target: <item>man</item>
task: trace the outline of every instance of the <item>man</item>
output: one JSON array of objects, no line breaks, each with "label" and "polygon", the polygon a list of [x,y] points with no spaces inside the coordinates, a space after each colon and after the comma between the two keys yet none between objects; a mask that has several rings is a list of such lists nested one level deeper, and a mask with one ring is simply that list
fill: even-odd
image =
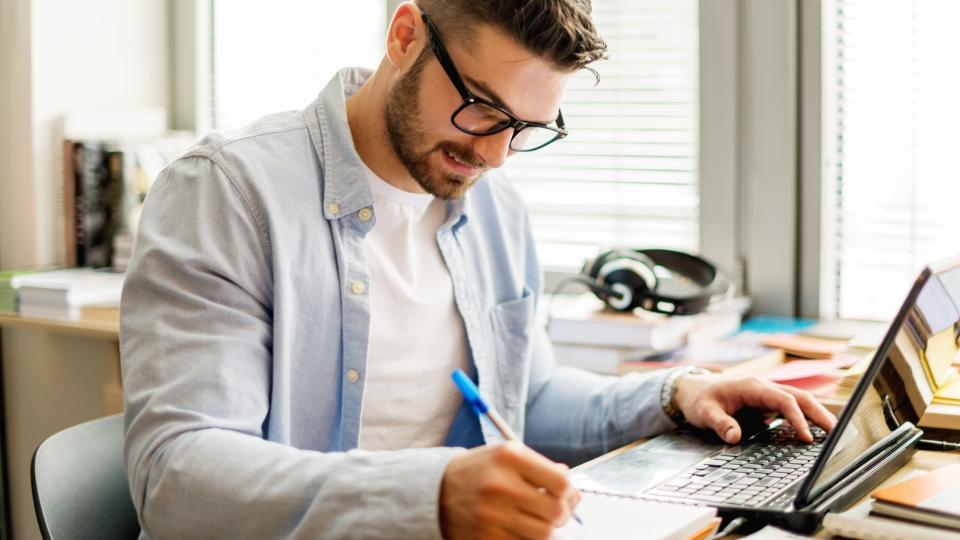
[{"label": "man", "polygon": [[[605,54],[584,0],[421,0],[399,6],[388,29],[385,57],[376,72],[343,69],[305,111],[267,116],[234,138],[213,133],[166,169],[149,194],[123,296],[121,341],[126,407],[126,456],[132,493],[147,538],[545,538],[568,518],[580,497],[566,479],[566,463],[580,462],[633,440],[672,428],[679,419],[714,429],[731,443],[739,440],[740,429],[730,415],[745,405],[780,411],[810,440],[805,416],[829,430],[835,419],[804,392],[759,381],[668,371],[615,379],[556,367],[544,331],[533,323],[541,278],[524,207],[496,171],[511,153],[551,143],[566,133],[559,107],[567,76]],[[502,443],[467,411],[448,376],[463,367],[531,448]]]}]

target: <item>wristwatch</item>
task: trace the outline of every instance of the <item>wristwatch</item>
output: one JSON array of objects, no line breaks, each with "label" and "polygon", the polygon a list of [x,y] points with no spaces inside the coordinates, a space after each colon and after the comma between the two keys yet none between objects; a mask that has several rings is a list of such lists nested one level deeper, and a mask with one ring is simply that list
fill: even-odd
[{"label": "wristwatch", "polygon": [[699,367],[690,366],[686,366],[675,369],[669,373],[662,383],[660,390],[660,404],[665,414],[676,424],[681,424],[685,422],[684,414],[677,406],[674,399],[680,378],[685,375],[701,375],[711,373],[707,370]]}]

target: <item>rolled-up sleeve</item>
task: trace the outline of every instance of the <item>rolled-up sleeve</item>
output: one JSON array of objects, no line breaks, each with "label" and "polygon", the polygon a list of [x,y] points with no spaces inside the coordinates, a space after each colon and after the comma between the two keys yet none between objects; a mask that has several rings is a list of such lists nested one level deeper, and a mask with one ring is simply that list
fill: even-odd
[{"label": "rolled-up sleeve", "polygon": [[317,452],[265,440],[264,428],[270,406],[272,361],[272,289],[270,236],[251,196],[210,156],[192,155],[174,162],[158,179],[146,201],[135,250],[124,288],[121,309],[121,350],[125,406],[125,457],[132,496],[147,538],[439,538],[438,499],[443,472],[455,449],[441,448],[383,452]]},{"label": "rolled-up sleeve", "polygon": [[530,399],[528,403],[525,440],[529,445],[552,459],[574,465],[593,458],[643,437],[651,436],[677,427],[664,412],[659,399],[660,389],[670,370],[664,370],[642,373],[632,373],[622,377],[605,376],[570,367],[557,367],[545,330],[537,328],[531,376]]}]

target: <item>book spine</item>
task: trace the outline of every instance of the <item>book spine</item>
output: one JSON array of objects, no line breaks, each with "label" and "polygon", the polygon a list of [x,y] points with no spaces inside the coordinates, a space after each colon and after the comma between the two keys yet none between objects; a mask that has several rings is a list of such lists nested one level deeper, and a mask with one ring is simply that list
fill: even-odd
[{"label": "book spine", "polygon": [[112,241],[109,230],[109,203],[110,197],[109,192],[110,176],[106,164],[106,157],[102,145],[94,143],[84,145],[84,165],[81,184],[82,210],[81,218],[84,253],[83,259],[77,261],[83,266],[98,268],[110,265],[110,245]]},{"label": "book spine", "polygon": [[70,140],[64,140],[62,149],[63,155],[63,201],[64,223],[65,264],[71,267],[77,266],[76,208],[74,143]]},{"label": "book spine", "polygon": [[89,145],[77,142],[73,146],[73,186],[74,198],[73,219],[73,229],[72,234],[75,253],[74,266],[85,266],[87,257],[86,240],[84,221],[85,210],[84,195],[84,179],[87,174],[88,155],[94,151]]}]

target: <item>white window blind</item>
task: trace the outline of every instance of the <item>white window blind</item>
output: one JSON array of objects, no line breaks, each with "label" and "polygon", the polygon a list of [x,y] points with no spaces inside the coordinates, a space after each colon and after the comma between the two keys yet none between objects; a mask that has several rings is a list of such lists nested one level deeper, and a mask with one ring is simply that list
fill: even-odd
[{"label": "white window blind", "polygon": [[960,39],[956,24],[960,19],[960,2],[952,0],[836,0],[824,4],[825,10],[825,140],[829,167],[827,181],[832,181],[835,204],[828,228],[835,237],[826,240],[833,252],[827,255],[831,299],[837,316],[846,318],[891,319],[921,266],[960,253],[960,170],[956,158],[960,150],[960,72],[957,68]]},{"label": "white window blind", "polygon": [[665,247],[696,251],[698,244],[698,13],[696,0],[593,0],[593,18],[609,48],[609,59],[592,64],[601,74],[599,86],[591,73],[583,71],[572,77],[561,106],[570,136],[538,152],[514,154],[507,162],[506,168],[529,208],[541,262],[546,269],[571,270],[606,246]]},{"label": "white window blind", "polygon": [[349,2],[326,2],[295,0],[229,0],[213,2],[212,25],[212,124],[217,129],[236,129],[266,114],[283,110],[302,109],[315,98],[338,69],[348,66],[376,67],[382,57],[385,37],[386,4],[385,0],[353,0]]}]

